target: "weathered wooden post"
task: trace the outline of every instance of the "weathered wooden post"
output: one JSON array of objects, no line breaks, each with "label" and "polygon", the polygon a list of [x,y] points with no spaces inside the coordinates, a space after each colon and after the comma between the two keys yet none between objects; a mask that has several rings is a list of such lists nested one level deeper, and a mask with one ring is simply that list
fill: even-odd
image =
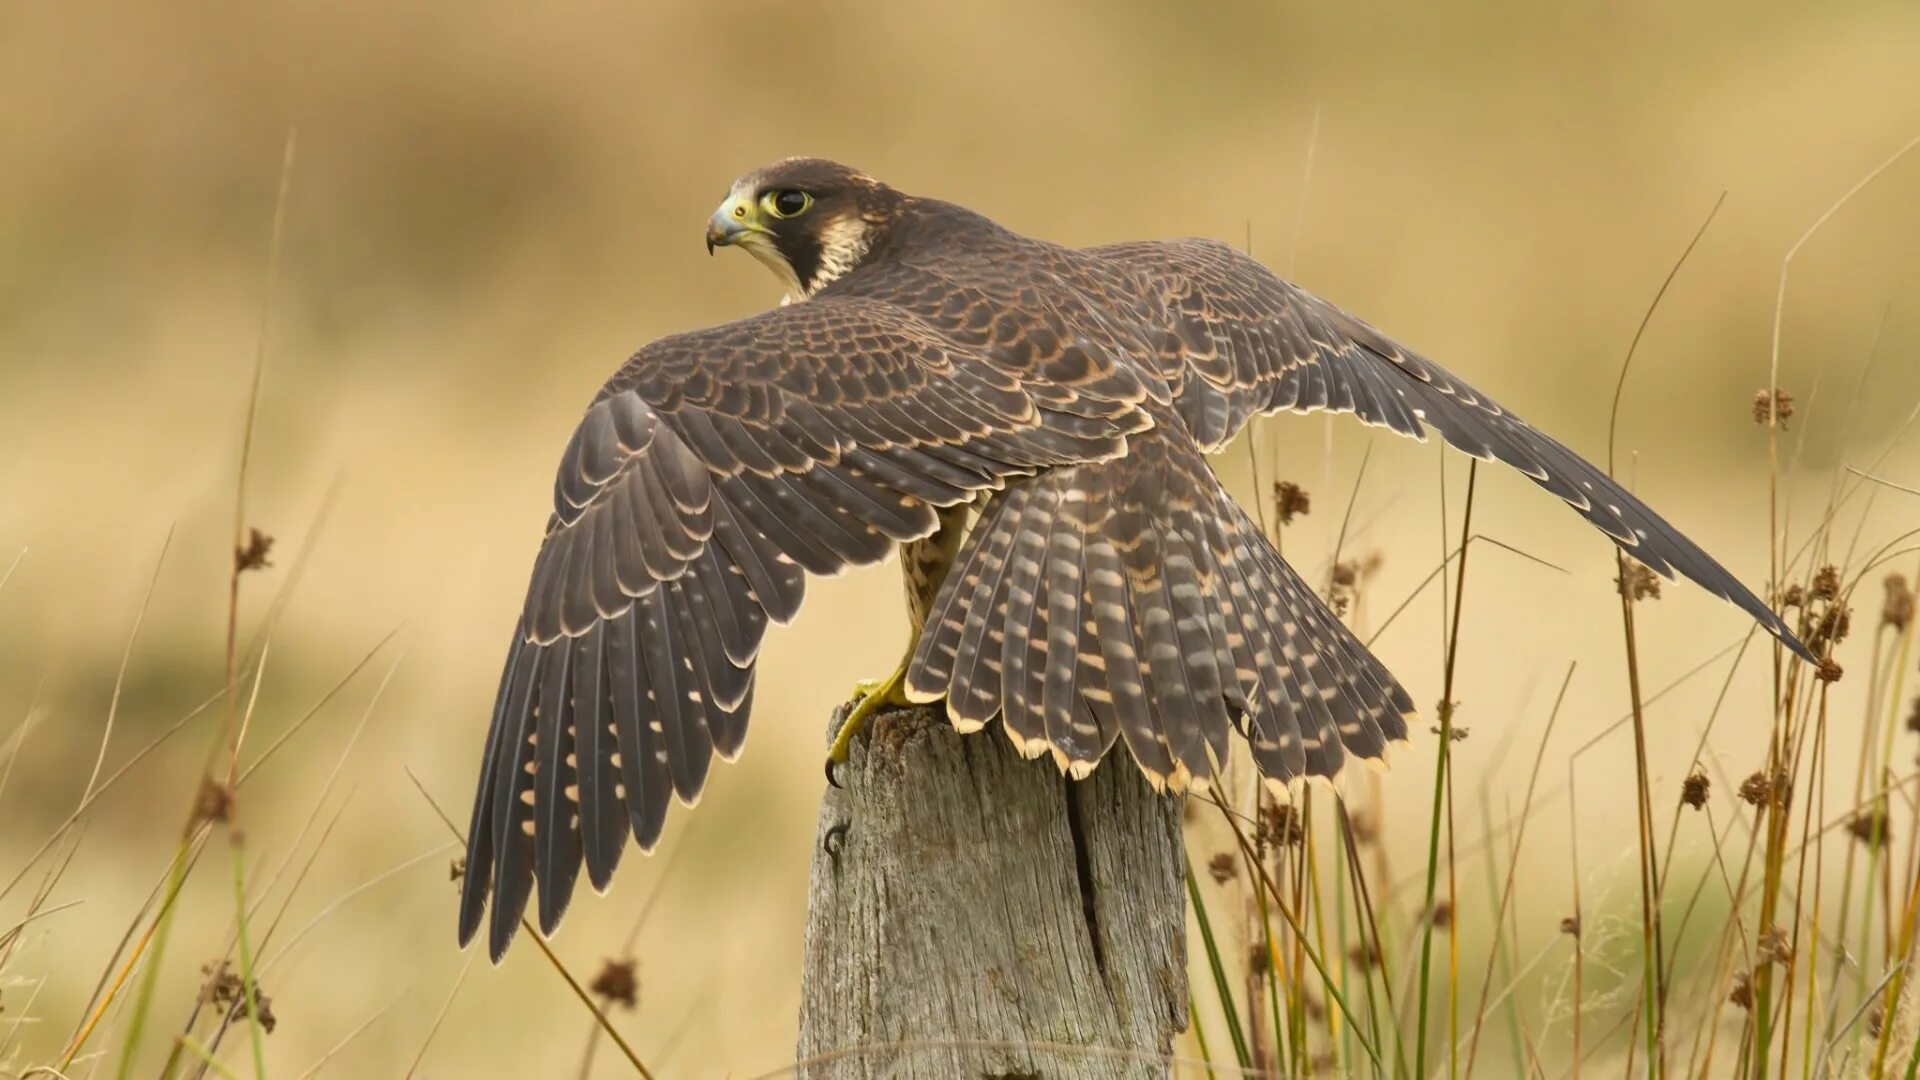
[{"label": "weathered wooden post", "polygon": [[1047,760],[1023,760],[997,729],[964,736],[953,731],[935,707],[880,714],[822,801],[811,877],[797,1056],[805,1078],[1044,1078],[1052,1080],[1165,1077],[1172,1039],[1188,1022],[1181,800],[1156,794],[1120,750],[1083,781],[1068,780]]}]

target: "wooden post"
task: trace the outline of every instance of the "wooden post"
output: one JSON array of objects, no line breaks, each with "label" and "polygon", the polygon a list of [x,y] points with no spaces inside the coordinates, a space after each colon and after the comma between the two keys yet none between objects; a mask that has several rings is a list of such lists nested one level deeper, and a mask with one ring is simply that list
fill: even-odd
[{"label": "wooden post", "polygon": [[878,715],[822,801],[810,886],[797,1057],[806,1080],[957,1078],[1076,1080],[1167,1077],[1172,1038],[1188,1024],[1182,800],[1156,795],[1120,748],[1084,781],[1067,780],[1049,760],[1023,760],[996,726],[964,737],[952,730],[935,706]]}]

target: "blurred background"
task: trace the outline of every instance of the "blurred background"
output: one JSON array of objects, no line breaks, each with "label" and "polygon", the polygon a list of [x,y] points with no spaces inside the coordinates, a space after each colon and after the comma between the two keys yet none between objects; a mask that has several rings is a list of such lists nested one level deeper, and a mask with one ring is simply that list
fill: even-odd
[{"label": "blurred background", "polygon": [[[1767,581],[1767,454],[1751,399],[1766,383],[1782,256],[1833,201],[1920,129],[1920,13],[1910,3],[1279,3],[847,4],[81,3],[0,5],[0,575],[0,882],[13,877],[87,790],[122,655],[150,581],[153,595],[128,663],[105,774],[219,688],[238,450],[256,349],[266,357],[245,519],[275,537],[271,569],[243,581],[241,639],[253,642],[277,603],[249,758],[287,730],[390,634],[395,635],[240,793],[250,857],[262,876],[338,819],[292,901],[281,940],[355,889],[262,977],[280,1023],[267,1045],[276,1073],[295,1074],[384,1007],[333,1063],[344,1075],[404,1072],[470,959],[454,949],[448,835],[406,769],[464,826],[494,684],[548,504],[553,465],[583,405],[628,352],[656,337],[769,307],[779,288],[751,259],[704,255],[703,222],[737,174],[790,153],[839,157],[907,191],[954,199],[1027,233],[1075,244],[1196,234],[1246,245],[1279,271],[1418,348],[1593,460],[1605,461],[1609,409],[1628,342],[1664,276],[1723,191],[1726,202],[1654,317],[1621,397],[1617,448],[1638,492],[1758,589]],[[639,913],[639,1008],[617,1018],[638,1049],[673,1076],[747,1076],[790,1060],[823,720],[857,680],[889,669],[904,635],[891,565],[815,586],[799,628],[771,636],[745,758],[717,771],[698,813],[674,812],[661,853],[628,856],[609,897],[580,897],[554,947],[583,976],[621,952]],[[1581,664],[1548,753],[1545,786],[1630,784],[1631,744],[1618,736],[1572,755],[1628,708],[1611,547],[1521,478],[1482,472],[1476,528],[1561,569],[1484,548],[1466,601],[1460,667],[1460,782],[1510,805],[1569,662]],[[1896,440],[1920,393],[1920,155],[1896,165],[1839,212],[1793,261],[1782,321],[1779,381],[1797,400],[1787,436],[1789,550],[1804,540],[1847,465],[1920,486],[1920,446]],[[47,915],[24,935],[0,985],[0,1036],[16,1064],[56,1057],[121,937],[166,870],[219,710],[131,769],[91,810]],[[1376,628],[1431,572],[1458,520],[1466,466],[1450,456],[1443,523],[1440,451],[1316,417],[1271,420],[1219,464],[1250,500],[1249,461],[1312,492],[1286,550],[1317,581],[1351,501],[1346,553],[1381,557],[1352,619]],[[571,1075],[589,1022],[525,942],[498,971],[479,961],[453,999],[422,1074]],[[1676,680],[1748,632],[1733,608],[1672,585],[1639,619],[1649,688]],[[200,872],[188,888],[153,1025],[175,1032],[233,913],[225,874]],[[1637,906],[1628,817],[1596,796],[1576,823],[1590,910]],[[1381,784],[1388,850],[1406,868],[1423,858],[1434,737],[1421,730]],[[1677,786],[1728,669],[1724,660],[1656,705],[1655,786]],[[1440,595],[1428,589],[1376,644],[1425,707],[1440,697]],[[1716,774],[1739,778],[1761,764],[1767,691],[1756,665],[1735,686],[1708,746]],[[1540,825],[1524,925],[1547,940],[1571,903],[1563,789]],[[1886,488],[1848,503],[1863,552],[1920,523],[1920,498]],[[284,147],[298,129],[276,291],[262,334],[269,242]],[[0,929],[18,920],[45,860],[0,905]]]}]

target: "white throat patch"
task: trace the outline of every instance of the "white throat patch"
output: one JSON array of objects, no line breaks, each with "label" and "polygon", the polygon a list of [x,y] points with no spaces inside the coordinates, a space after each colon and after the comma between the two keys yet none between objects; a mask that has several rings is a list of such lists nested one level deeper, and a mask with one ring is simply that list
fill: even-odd
[{"label": "white throat patch", "polygon": [[820,265],[815,279],[801,295],[803,299],[811,296],[854,269],[867,254],[870,244],[869,225],[857,214],[848,214],[834,219],[822,227],[820,234],[821,246]]}]

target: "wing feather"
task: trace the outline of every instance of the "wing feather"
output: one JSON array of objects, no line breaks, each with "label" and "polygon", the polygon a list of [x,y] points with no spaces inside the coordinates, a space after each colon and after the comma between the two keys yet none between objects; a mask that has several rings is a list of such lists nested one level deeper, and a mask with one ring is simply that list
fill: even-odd
[{"label": "wing feather", "polygon": [[[1001,587],[1016,529],[974,527],[952,569],[935,607],[929,613],[920,651],[926,659],[910,673],[910,690],[930,700],[948,695],[950,713],[960,722],[982,727],[999,706],[999,677],[977,670],[973,661],[984,654],[979,645],[988,620],[969,618],[969,612],[990,612]],[[1009,515],[1017,524],[1031,493],[1024,485],[1007,491],[996,506],[996,513]],[[962,656],[969,660],[963,667],[957,663]]]},{"label": "wing feather", "polygon": [[1046,746],[1043,703],[1036,680],[1043,675],[1046,664],[1047,561],[1049,543],[1061,494],[1054,484],[1039,488],[1026,506],[1020,526],[1014,531],[1002,601],[990,609],[1001,626],[1001,706],[1005,730],[1022,752],[1029,755]]},{"label": "wing feather", "polygon": [[[534,718],[530,702],[537,698],[542,670],[551,651],[529,645],[521,649],[511,679],[513,687],[497,722],[502,722],[500,753],[495,757],[493,781],[486,795],[493,803],[491,827],[495,860],[492,887],[493,900],[489,947],[502,952],[517,930],[532,890],[533,838],[533,808],[521,799],[532,790],[530,729]],[[475,846],[470,835],[466,887],[471,898],[480,886],[474,858]],[[463,923],[462,935],[470,936],[477,928],[481,908],[471,904],[471,920]]]},{"label": "wing feather", "polygon": [[1045,579],[1047,604],[1044,625],[1044,659],[1040,703],[1046,741],[1061,762],[1095,763],[1104,747],[1098,728],[1087,709],[1077,707],[1083,630],[1081,612],[1085,574],[1082,554],[1087,534],[1086,519],[1089,503],[1085,490],[1075,484],[1064,488],[1056,508],[1046,551]]},{"label": "wing feather", "polygon": [[669,588],[657,588],[640,601],[636,630],[645,660],[655,717],[666,749],[675,792],[684,802],[692,803],[702,792],[710,762],[711,740],[705,721],[703,700],[687,649],[686,631]]},{"label": "wing feather", "polygon": [[574,771],[569,761],[574,758],[574,731],[576,715],[571,667],[574,651],[570,641],[566,646],[550,650],[544,659],[537,719],[538,746],[533,747],[535,868],[538,891],[540,925],[543,933],[551,933],[566,909],[581,862],[581,831],[573,820],[576,807],[570,795],[577,796]]},{"label": "wing feather", "polygon": [[639,620],[637,607],[607,623],[610,691],[614,709],[623,796],[632,833],[641,850],[651,850],[658,841],[672,796],[673,784],[664,740],[652,719],[656,715],[643,647],[637,635]]},{"label": "wing feather", "polygon": [[595,890],[605,891],[623,852],[627,836],[626,811],[620,788],[616,716],[609,680],[607,651],[610,628],[603,623],[574,641],[574,692],[578,710],[575,744],[578,761],[579,806],[582,845],[589,878]]}]

